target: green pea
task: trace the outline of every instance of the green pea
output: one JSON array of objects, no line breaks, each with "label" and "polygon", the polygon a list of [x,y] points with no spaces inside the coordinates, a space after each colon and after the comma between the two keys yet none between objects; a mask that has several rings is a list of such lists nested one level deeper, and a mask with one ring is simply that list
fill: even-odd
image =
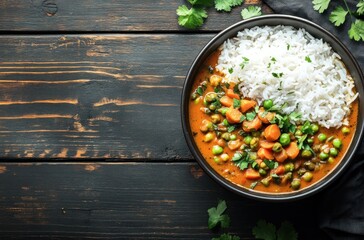
[{"label": "green pea", "polygon": [[194,100],[197,98],[198,98],[199,95],[195,92],[194,91],[191,95],[191,99]]},{"label": "green pea", "polygon": [[221,107],[223,108],[218,109],[218,113],[219,111],[224,117],[226,114],[226,112],[230,109],[226,107]]},{"label": "green pea", "polygon": [[334,163],[335,159],[333,157],[329,157],[327,161],[327,162],[331,164]]},{"label": "green pea", "polygon": [[301,184],[301,183],[300,179],[293,179],[291,183],[291,188],[295,190],[298,190],[300,188]]},{"label": "green pea", "polygon": [[259,169],[259,173],[261,176],[265,176],[267,174],[266,170],[265,170],[261,168]]},{"label": "green pea", "polygon": [[222,134],[221,137],[223,139],[227,141],[231,140],[230,139],[231,134],[227,132],[226,132]]},{"label": "green pea", "polygon": [[208,108],[212,111],[216,110],[216,105],[212,104],[210,104]]},{"label": "green pea", "polygon": [[212,152],[214,155],[218,155],[222,153],[223,153],[223,148],[222,147],[218,145],[214,145],[212,148]]},{"label": "green pea", "polygon": [[225,126],[229,126],[230,125],[227,119],[224,119],[222,122],[223,125]]},{"label": "green pea", "polygon": [[280,142],[282,146],[286,146],[290,144],[290,135],[286,133],[282,133],[284,134],[281,134],[279,141]]},{"label": "green pea", "polygon": [[304,163],[305,168],[308,170],[313,171],[315,168],[315,164],[313,162],[309,161],[308,161]]},{"label": "green pea", "polygon": [[204,100],[209,103],[215,101],[217,97],[217,94],[214,92],[210,92],[206,94]]},{"label": "green pea", "polygon": [[273,106],[273,101],[270,99],[268,99],[264,101],[263,104],[264,109],[268,110],[269,109]]},{"label": "green pea", "polygon": [[294,169],[294,164],[292,163],[288,163],[284,165],[285,171],[286,172],[292,172]]},{"label": "green pea", "polygon": [[320,133],[318,136],[318,139],[320,142],[324,142],[327,138],[327,137],[324,133]]},{"label": "green pea", "polygon": [[221,164],[220,158],[216,156],[213,157],[215,158],[213,158],[215,163],[220,164]]},{"label": "green pea", "polygon": [[307,139],[307,143],[310,145],[311,145],[315,142],[314,141],[312,138],[308,138],[310,139]]},{"label": "green pea", "polygon": [[279,152],[283,151],[281,150],[283,149],[281,144],[277,142],[275,143],[274,144],[272,148],[273,151],[278,153]]},{"label": "green pea", "polygon": [[342,141],[340,139],[336,138],[333,140],[333,146],[338,149],[340,149],[342,146]]},{"label": "green pea", "polygon": [[322,160],[327,160],[329,157],[330,156],[326,153],[322,152],[319,154],[319,158]]},{"label": "green pea", "polygon": [[214,134],[210,132],[208,133],[204,136],[204,140],[202,141],[206,142],[209,142],[213,140],[214,138]]},{"label": "green pea", "polygon": [[211,119],[214,124],[220,123],[221,121],[221,116],[218,114],[213,114],[212,116],[211,114]]},{"label": "green pea", "polygon": [[259,144],[259,138],[255,137],[253,137],[250,142],[250,144],[249,144],[251,149],[255,149],[258,148]]},{"label": "green pea", "polygon": [[308,182],[312,181],[313,175],[311,172],[306,172],[302,177],[302,179],[306,181],[307,182]]},{"label": "green pea", "polygon": [[342,129],[342,133],[346,135],[350,133],[350,129],[347,127],[343,127]]},{"label": "green pea", "polygon": [[313,133],[317,133],[319,130],[319,126],[316,124],[311,124],[311,128],[313,132]]},{"label": "green pea", "polygon": [[260,181],[265,187],[268,187],[270,183],[271,179],[270,177],[267,177],[263,179]]},{"label": "green pea", "polygon": [[245,138],[244,136],[244,143],[246,144],[250,144],[250,143],[252,139],[253,138],[249,135],[248,134]]},{"label": "green pea", "polygon": [[312,157],[312,152],[310,150],[304,149],[301,154],[302,157],[307,158],[308,158]]},{"label": "green pea", "polygon": [[237,138],[238,137],[234,134],[231,134],[230,136],[230,140],[236,140]]},{"label": "green pea", "polygon": [[297,131],[296,129],[295,136],[302,136],[302,134],[303,134],[301,130],[298,129]]},{"label": "green pea", "polygon": [[329,150],[330,155],[334,157],[338,155],[338,150],[335,148],[330,148],[330,152]]},{"label": "green pea", "polygon": [[225,153],[224,153],[222,154],[221,154],[220,158],[225,162],[229,160],[229,155]]}]

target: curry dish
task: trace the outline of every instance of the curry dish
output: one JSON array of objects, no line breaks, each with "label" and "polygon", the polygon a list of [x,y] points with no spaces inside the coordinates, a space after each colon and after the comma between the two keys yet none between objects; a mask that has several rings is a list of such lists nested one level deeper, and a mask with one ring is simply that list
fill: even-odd
[{"label": "curry dish", "polygon": [[197,75],[192,89],[189,107],[189,120],[194,139],[202,155],[211,167],[219,174],[228,180],[240,186],[258,191],[270,193],[282,193],[300,190],[318,182],[337,166],[347,151],[355,132],[358,110],[358,99],[351,104],[351,110],[347,119],[349,124],[338,128],[326,128],[310,121],[300,121],[300,114],[295,112],[284,114],[280,111],[285,106],[276,106],[271,99],[267,99],[260,105],[253,99],[243,98],[236,85],[223,82],[223,74],[219,73],[215,68],[220,51],[215,51],[206,61]]}]

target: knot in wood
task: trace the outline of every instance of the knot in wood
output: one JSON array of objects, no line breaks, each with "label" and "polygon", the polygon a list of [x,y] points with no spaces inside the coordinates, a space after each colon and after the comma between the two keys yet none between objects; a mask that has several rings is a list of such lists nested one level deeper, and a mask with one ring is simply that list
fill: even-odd
[{"label": "knot in wood", "polygon": [[43,0],[42,6],[41,4],[42,10],[46,15],[50,17],[53,16],[57,13],[58,9],[58,7],[56,3],[50,0],[45,0],[44,2]]}]

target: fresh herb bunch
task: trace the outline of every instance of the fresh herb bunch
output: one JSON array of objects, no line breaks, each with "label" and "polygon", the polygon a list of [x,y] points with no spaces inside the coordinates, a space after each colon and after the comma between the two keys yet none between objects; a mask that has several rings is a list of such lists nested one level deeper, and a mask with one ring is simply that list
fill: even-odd
[{"label": "fresh herb bunch", "polygon": [[[178,16],[178,24],[183,27],[191,29],[195,29],[201,27],[208,16],[206,9],[213,6],[218,11],[229,12],[235,7],[239,6],[243,4],[244,0],[188,0],[191,6],[182,5],[177,8],[176,12]],[[252,18],[250,17],[258,16],[262,14],[260,6],[249,6],[241,11],[241,15],[242,19]]]},{"label": "fresh herb bunch", "polygon": [[[333,23],[337,27],[341,25],[346,21],[348,15],[351,22],[351,26],[348,32],[349,38],[358,41],[364,41],[364,20],[362,20],[364,17],[364,0],[358,0],[355,11],[352,11],[349,7],[346,0],[343,0],[344,4],[338,6],[330,13],[329,17],[329,21]],[[331,0],[312,0],[313,8],[320,13],[322,13],[328,9]]]}]

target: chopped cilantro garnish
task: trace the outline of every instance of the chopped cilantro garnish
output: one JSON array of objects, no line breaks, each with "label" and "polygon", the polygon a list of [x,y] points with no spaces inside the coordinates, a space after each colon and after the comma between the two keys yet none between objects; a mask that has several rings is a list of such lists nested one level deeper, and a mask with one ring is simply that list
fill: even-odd
[{"label": "chopped cilantro garnish", "polygon": [[253,189],[255,188],[258,183],[257,181],[252,183],[251,182],[250,188]]},{"label": "chopped cilantro garnish", "polygon": [[233,100],[233,108],[240,108],[241,104],[241,101],[235,98]]},{"label": "chopped cilantro garnish", "polygon": [[229,133],[233,132],[235,130],[236,126],[234,125],[232,125],[227,128],[227,129]]},{"label": "chopped cilantro garnish", "polygon": [[283,73],[276,73],[274,72],[272,73],[273,77],[277,78],[281,78],[283,75]]},{"label": "chopped cilantro garnish", "polygon": [[224,201],[219,201],[217,207],[213,207],[209,209],[208,210],[209,219],[208,220],[208,228],[211,229],[215,227],[219,224],[220,224],[222,228],[226,228],[229,227],[230,223],[230,219],[228,215],[224,213],[227,208],[226,202]]},{"label": "chopped cilantro garnish", "polygon": [[253,119],[256,117],[256,113],[254,111],[252,112],[248,112],[246,115],[246,119],[249,121],[255,120]]},{"label": "chopped cilantro garnish", "polygon": [[287,50],[290,50],[290,45],[291,44],[287,43]]},{"label": "chopped cilantro garnish", "polygon": [[233,68],[229,68],[228,71],[231,75],[233,72]]},{"label": "chopped cilantro garnish", "polygon": [[305,58],[305,62],[306,60],[309,64],[310,63],[312,62],[309,56],[306,56]]}]

